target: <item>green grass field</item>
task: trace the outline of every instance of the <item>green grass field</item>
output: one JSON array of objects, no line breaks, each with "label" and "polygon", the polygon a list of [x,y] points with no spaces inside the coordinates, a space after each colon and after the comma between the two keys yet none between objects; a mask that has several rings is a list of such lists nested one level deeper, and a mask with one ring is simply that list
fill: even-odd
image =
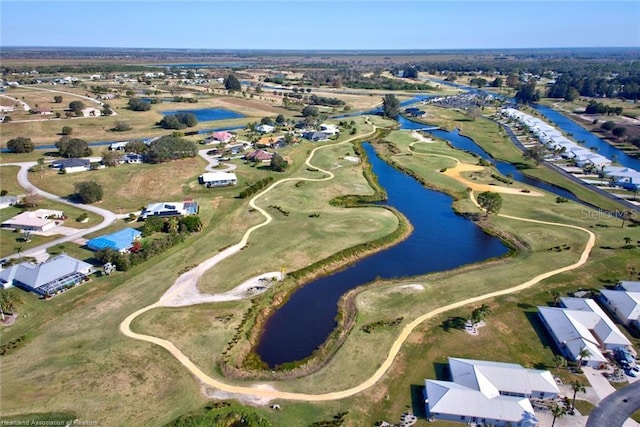
[{"label": "green grass field", "polygon": [[[163,254],[126,272],[98,278],[47,301],[22,293],[18,323],[2,330],[3,343],[25,336],[25,343],[2,357],[2,417],[39,412],[74,413],[79,419],[96,420],[102,425],[162,425],[209,402],[192,376],[162,348],[124,337],[117,329],[125,316],[156,301],[175,280],[180,270],[206,259],[221,249],[238,241],[246,229],[264,219],[248,209],[248,200],[235,198],[243,186],[269,174],[277,177],[320,177],[322,173],[307,170],[303,161],[314,145],[306,142],[282,152],[293,164],[288,171],[279,175],[239,162],[236,173],[243,178],[237,187],[209,191],[193,184],[203,167],[198,159],[158,166],[154,169],[120,167],[97,172],[107,190],[103,207],[136,209],[153,197],[193,196],[200,201],[205,229]],[[486,301],[493,309],[479,335],[474,337],[455,327],[457,318],[466,319],[473,307],[456,310],[422,324],[410,336],[383,380],[359,395],[339,401],[317,404],[283,401],[281,412],[259,407],[254,411],[277,425],[306,425],[348,410],[344,426],[370,425],[381,418],[396,422],[406,409],[422,414],[421,387],[425,378],[437,378],[448,356],[471,357],[520,363],[530,367],[551,368],[554,351],[537,321],[534,307],[550,303],[552,290],[566,294],[579,288],[598,288],[627,277],[627,266],[638,264],[640,248],[623,249],[624,236],[634,235],[635,228],[620,228],[620,221],[570,202],[557,204],[552,196],[536,197],[505,195],[502,213],[587,227],[598,236],[590,261],[582,268],[556,276],[522,292]],[[586,241],[586,233],[561,227],[535,225],[494,216],[489,220],[494,227],[515,236],[528,247],[516,256],[429,275],[376,283],[362,290],[354,300],[358,310],[355,326],[339,351],[322,369],[304,378],[270,384],[280,389],[312,393],[340,390],[360,383],[375,371],[401,327],[419,315],[450,302],[519,284],[542,272],[575,262]],[[361,166],[344,158],[354,152],[350,143],[319,150],[312,164],[331,170],[337,178],[320,183],[285,183],[256,202],[274,216],[274,222],[253,234],[245,251],[227,259],[206,275],[200,286],[207,291],[227,290],[256,273],[277,270],[284,260],[288,269],[306,264],[350,245],[392,232],[398,222],[392,214],[377,208],[337,209],[326,204],[337,195],[372,192],[361,175]],[[247,301],[150,311],[136,320],[132,330],[171,340],[210,376],[221,377],[217,364],[225,345],[249,305]],[[457,193],[461,186],[437,172],[452,163],[446,159],[403,155],[392,158],[434,185]],[[415,145],[416,152],[449,155],[470,162],[470,156],[438,143]],[[78,175],[44,177],[37,185],[50,185],[59,195],[69,191]],[[402,324],[365,333],[360,327],[381,320],[390,320],[403,316]],[[411,142],[404,133],[392,132],[387,138],[404,149]],[[84,259],[91,253],[68,243],[64,251]],[[164,177],[167,184],[161,191],[151,187],[153,177]],[[455,202],[457,210],[477,212],[468,201]],[[378,125],[391,124],[378,116],[370,118]],[[548,249],[564,244],[571,248],[560,252]],[[269,205],[276,205],[291,213],[287,217]],[[139,185],[130,184],[146,172]],[[561,371],[560,376],[569,381],[569,372]],[[363,121],[357,127],[365,132]],[[417,425],[427,426],[423,418]]]}]

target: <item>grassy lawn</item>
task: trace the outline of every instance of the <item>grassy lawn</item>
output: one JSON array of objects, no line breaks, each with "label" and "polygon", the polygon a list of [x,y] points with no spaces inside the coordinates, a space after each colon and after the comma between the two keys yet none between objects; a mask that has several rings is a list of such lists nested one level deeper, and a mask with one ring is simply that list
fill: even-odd
[{"label": "grassy lawn", "polygon": [[[96,420],[102,425],[162,425],[187,412],[200,410],[207,402],[194,378],[161,348],[125,337],[117,330],[125,316],[156,301],[175,280],[181,269],[205,260],[224,247],[237,242],[246,229],[264,219],[248,209],[248,199],[235,198],[243,186],[273,173],[238,161],[237,172],[242,181],[235,188],[205,189],[193,184],[203,168],[199,160],[188,160],[178,168],[176,162],[147,169],[122,167],[89,173],[104,180],[106,194],[104,206],[134,210],[153,197],[164,199],[189,195],[201,201],[201,215],[206,228],[176,247],[126,272],[98,278],[47,301],[22,293],[19,313],[31,315],[3,330],[3,342],[25,336],[25,344],[3,356],[3,386],[0,391],[4,417],[28,413],[36,406],[40,412],[73,412],[79,419]],[[611,218],[584,215],[584,207],[574,203],[555,204],[553,196],[533,197],[505,195],[501,213],[585,226],[597,234],[597,244],[586,266],[551,278],[518,294],[504,296],[487,301],[493,310],[479,336],[470,336],[456,326],[459,318],[466,319],[473,307],[464,307],[423,323],[408,337],[390,370],[379,383],[355,397],[327,403],[281,402],[284,410],[254,409],[275,425],[306,425],[348,410],[345,426],[372,425],[377,419],[398,420],[401,413],[411,408],[418,416],[424,412],[421,391],[425,378],[439,377],[448,356],[469,357],[521,363],[528,367],[551,368],[554,352],[536,317],[536,306],[550,304],[552,289],[565,294],[581,287],[598,288],[627,277],[627,267],[640,259],[640,248],[623,249],[624,237],[636,231]],[[450,302],[519,284],[542,272],[575,262],[586,241],[586,233],[565,228],[526,223],[494,216],[489,221],[499,229],[517,236],[528,247],[517,256],[434,274],[377,283],[362,290],[354,301],[359,310],[355,325],[345,343],[324,368],[305,378],[271,384],[279,389],[313,393],[343,389],[358,384],[375,372],[400,328],[418,316]],[[273,222],[252,235],[248,248],[220,264],[206,275],[201,286],[206,290],[227,290],[253,274],[278,269],[284,259],[288,269],[303,265],[351,244],[389,233],[396,225],[395,218],[379,208],[335,209],[326,203],[340,194],[365,194],[370,191],[358,165],[343,158],[354,151],[349,144],[318,150],[312,164],[333,171],[335,179],[320,183],[285,183],[256,202],[274,217]],[[132,330],[170,339],[209,375],[220,377],[217,366],[221,353],[247,308],[247,301],[152,310],[136,320]],[[437,171],[451,164],[448,159],[401,155],[393,158],[434,184],[456,190],[460,188]],[[303,160],[315,145],[307,142],[282,151],[291,161],[291,169],[275,177],[322,177],[322,173],[307,170]],[[451,155],[467,162],[471,157],[439,143],[415,145],[420,152]],[[75,179],[85,180],[79,175],[49,176],[57,183],[38,182],[66,195]],[[362,332],[362,325],[403,316],[401,325]],[[66,244],[63,251],[87,260],[91,253],[76,245]],[[405,134],[392,132],[388,138],[402,148],[410,143]],[[148,184],[154,178],[168,184],[160,190]],[[471,211],[470,202],[459,201],[457,208]],[[559,253],[548,249],[563,244],[571,247]],[[376,124],[389,124],[383,118],[371,117]],[[291,212],[287,217],[270,205]],[[428,425],[422,418],[417,425]]]},{"label": "grassy lawn", "polygon": [[17,174],[19,170],[19,166],[2,166],[0,169],[0,185],[2,190],[6,190],[9,195],[17,195],[24,194],[24,190],[18,183],[17,178]]},{"label": "grassy lawn", "polygon": [[22,233],[18,233],[11,230],[2,229],[0,232],[0,257],[4,257],[18,252],[18,248],[24,251],[40,245],[54,240],[62,236],[61,235],[45,236],[32,235],[29,242],[22,241]]},{"label": "grassy lawn", "polygon": [[588,415],[592,412],[595,407],[593,404],[587,401],[581,400],[576,400],[575,402],[575,406],[576,408],[580,413],[582,416]]}]

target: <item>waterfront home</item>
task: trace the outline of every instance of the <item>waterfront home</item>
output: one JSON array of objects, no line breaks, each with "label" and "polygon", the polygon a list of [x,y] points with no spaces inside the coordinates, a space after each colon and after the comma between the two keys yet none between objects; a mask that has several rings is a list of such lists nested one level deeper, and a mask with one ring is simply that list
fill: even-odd
[{"label": "waterfront home", "polygon": [[231,133],[226,131],[221,131],[217,132],[214,132],[211,136],[211,140],[216,142],[227,143],[231,141],[234,137],[235,136]]},{"label": "waterfront home", "polygon": [[25,211],[1,223],[1,227],[6,228],[30,231],[41,232],[47,231],[58,225],[62,224],[65,218],[63,212],[63,211],[44,209],[40,209],[33,211]]},{"label": "waterfront home", "polygon": [[640,172],[630,168],[607,165],[602,170],[603,175],[612,179],[612,185],[624,188],[630,191],[638,191],[640,188]]},{"label": "waterfront home", "polygon": [[128,227],[113,233],[97,237],[88,241],[86,245],[91,250],[96,251],[104,249],[111,249],[123,253],[129,250],[134,244],[137,241],[141,238],[142,233],[135,229]]},{"label": "waterfront home", "polygon": [[305,132],[302,134],[303,138],[316,142],[329,140],[330,136],[332,136],[327,133],[323,132],[312,131],[308,131],[310,132]]},{"label": "waterfront home", "polygon": [[320,127],[320,131],[330,135],[335,135],[340,133],[340,131],[337,125],[331,124],[321,124]]},{"label": "waterfront home", "polygon": [[426,380],[424,393],[427,418],[464,423],[488,424],[498,426],[534,426],[539,425],[529,398],[546,399],[554,399],[559,394],[559,390],[550,372],[545,370],[527,369],[517,364],[448,357],[449,365],[452,381]]},{"label": "waterfront home", "polygon": [[[570,360],[578,361],[584,365],[596,368],[608,362],[603,352],[620,348],[626,348],[631,346],[630,342],[609,317],[597,304],[594,299],[582,298],[574,298],[562,297],[561,302],[562,307],[556,307],[538,306],[539,316],[561,353]],[[580,354],[585,348],[590,354],[585,356]]]},{"label": "waterfront home", "polygon": [[109,150],[114,150],[123,151],[126,149],[127,143],[128,145],[130,141],[121,141],[119,142],[115,142],[110,144],[109,146]]},{"label": "waterfront home", "polygon": [[38,264],[30,262],[23,262],[0,271],[0,286],[3,288],[14,286],[40,295],[46,297],[52,296],[87,280],[89,275],[94,271],[91,265],[83,261],[76,259],[65,254],[61,254],[42,263]]},{"label": "waterfront home", "polygon": [[229,172],[217,171],[215,172],[211,172],[205,173],[199,176],[199,183],[204,185],[209,188],[214,187],[228,186],[237,184],[237,178],[235,173]]}]

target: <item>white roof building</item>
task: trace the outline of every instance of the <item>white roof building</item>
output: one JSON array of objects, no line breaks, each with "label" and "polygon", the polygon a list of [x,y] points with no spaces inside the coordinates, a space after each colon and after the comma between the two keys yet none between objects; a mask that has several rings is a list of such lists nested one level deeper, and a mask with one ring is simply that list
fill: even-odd
[{"label": "white roof building", "polygon": [[425,403],[428,417],[459,422],[500,425],[535,426],[539,423],[534,414],[529,398],[554,398],[559,394],[559,390],[550,372],[539,370],[528,369],[516,364],[456,358],[449,358],[452,381],[425,380]]},{"label": "white roof building", "polygon": [[43,209],[39,209],[34,211],[25,211],[1,223],[2,228],[8,228],[41,232],[46,231],[58,225],[64,221],[64,215],[62,211]]},{"label": "white roof building", "polygon": [[194,214],[197,214],[199,210],[197,202],[191,201],[186,201],[184,202],[165,202],[153,203],[144,208],[141,214],[141,219],[146,219],[151,216],[166,217],[182,216]]},{"label": "white roof building", "polygon": [[258,126],[257,125],[256,129],[258,132],[265,133],[269,133],[274,132],[275,128],[274,126],[265,124],[262,124]]},{"label": "white roof building", "polygon": [[633,292],[622,290],[611,290],[603,289],[600,293],[601,300],[618,318],[621,322],[629,326],[634,326],[640,330],[640,292]]},{"label": "white roof building", "polygon": [[200,183],[205,185],[208,187],[215,187],[233,185],[237,185],[237,178],[235,173],[229,172],[217,171],[215,172],[210,172],[202,174],[199,178]]},{"label": "white roof building", "polygon": [[640,292],[640,281],[621,281],[615,286],[619,289],[625,290],[631,292]]},{"label": "white roof building", "polygon": [[[563,354],[573,360],[580,360],[589,366],[596,367],[608,361],[601,352],[611,349],[630,347],[630,342],[594,300],[583,298],[565,298],[561,298],[563,308],[551,307],[538,307],[540,317]],[[587,349],[591,355],[580,359],[580,353],[583,349]]]}]

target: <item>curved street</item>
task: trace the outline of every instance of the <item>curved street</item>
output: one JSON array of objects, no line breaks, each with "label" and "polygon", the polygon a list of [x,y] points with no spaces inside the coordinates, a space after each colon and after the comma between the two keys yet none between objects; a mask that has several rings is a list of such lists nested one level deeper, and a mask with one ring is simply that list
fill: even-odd
[{"label": "curved street", "polygon": [[623,426],[629,417],[636,411],[640,409],[640,381],[637,381],[617,391],[603,399],[590,414],[585,427],[600,427],[604,426],[615,427]]},{"label": "curved street", "polygon": [[[95,226],[84,229],[78,229],[78,232],[59,238],[55,240],[29,249],[22,252],[19,256],[24,257],[31,257],[41,253],[45,252],[47,248],[78,239],[85,235],[95,232],[107,227],[117,220],[119,216],[108,210],[89,205],[71,202],[66,199],[39,189],[31,184],[28,178],[29,169],[37,164],[36,162],[21,162],[17,163],[6,163],[1,166],[20,166],[17,176],[18,183],[28,192],[32,191],[45,198],[91,212],[95,213],[103,217],[103,221]],[[19,255],[14,253],[6,258],[13,258]]]}]

